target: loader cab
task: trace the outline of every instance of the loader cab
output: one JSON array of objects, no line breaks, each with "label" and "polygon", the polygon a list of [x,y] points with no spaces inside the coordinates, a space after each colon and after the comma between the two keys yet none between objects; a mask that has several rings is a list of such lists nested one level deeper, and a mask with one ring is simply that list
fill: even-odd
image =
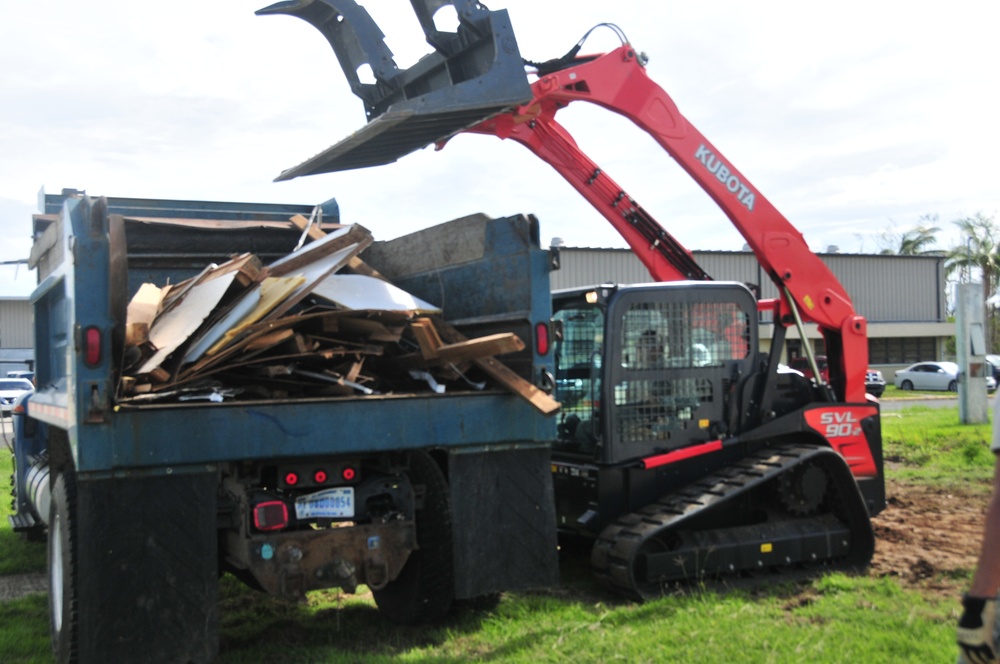
[{"label": "loader cab", "polygon": [[553,305],[556,339],[556,396],[562,406],[555,451],[602,464],[616,464],[727,437],[740,427],[738,401],[751,374],[758,346],[755,298],[743,284],[728,282],[674,282],[625,286],[608,285],[555,293]]}]

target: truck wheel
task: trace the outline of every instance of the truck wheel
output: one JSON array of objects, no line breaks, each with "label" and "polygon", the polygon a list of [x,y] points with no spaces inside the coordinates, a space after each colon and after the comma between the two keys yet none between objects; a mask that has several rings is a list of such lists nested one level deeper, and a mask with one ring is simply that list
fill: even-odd
[{"label": "truck wheel", "polygon": [[434,622],[444,617],[450,609],[454,592],[451,514],[448,485],[440,469],[432,458],[425,452],[411,453],[409,479],[414,486],[423,485],[425,489],[423,508],[417,510],[415,515],[418,549],[412,552],[398,577],[381,590],[372,590],[379,612],[397,624],[410,625]]},{"label": "truck wheel", "polygon": [[55,661],[61,663],[76,661],[79,647],[79,618],[76,599],[77,588],[76,577],[77,544],[76,531],[76,495],[75,478],[72,471],[59,473],[52,488],[49,521],[49,533],[47,553],[49,576],[50,633]]}]

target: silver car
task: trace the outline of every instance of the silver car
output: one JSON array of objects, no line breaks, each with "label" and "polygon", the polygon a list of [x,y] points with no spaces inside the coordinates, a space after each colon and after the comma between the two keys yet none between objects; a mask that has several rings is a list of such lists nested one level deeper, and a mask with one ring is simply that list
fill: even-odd
[{"label": "silver car", "polygon": [[32,392],[34,388],[30,381],[22,378],[0,378],[0,415],[5,417],[10,416],[16,399],[23,394]]},{"label": "silver car", "polygon": [[[895,373],[894,383],[897,388],[903,390],[945,390],[954,392],[958,390],[959,366],[953,362],[919,362]],[[986,376],[987,389],[990,393],[997,388],[997,381],[991,376]]]}]

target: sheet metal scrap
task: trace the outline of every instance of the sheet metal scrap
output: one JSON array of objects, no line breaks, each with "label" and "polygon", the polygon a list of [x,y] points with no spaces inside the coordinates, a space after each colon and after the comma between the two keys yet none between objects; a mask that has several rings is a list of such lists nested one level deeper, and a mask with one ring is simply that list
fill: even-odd
[{"label": "sheet metal scrap", "polygon": [[[344,267],[358,268],[357,254],[371,242],[365,230],[346,226],[265,267],[252,254],[242,254],[221,265],[207,266],[199,275],[183,283],[162,288],[148,283],[140,288],[129,307],[124,368],[119,388],[119,402],[300,398],[482,389],[482,374],[475,379],[465,376],[477,359],[524,349],[524,344],[514,334],[500,334],[478,339],[443,343],[436,330],[447,328],[435,307],[381,280],[374,271],[344,275],[334,273]],[[366,309],[365,302],[382,307]]]}]

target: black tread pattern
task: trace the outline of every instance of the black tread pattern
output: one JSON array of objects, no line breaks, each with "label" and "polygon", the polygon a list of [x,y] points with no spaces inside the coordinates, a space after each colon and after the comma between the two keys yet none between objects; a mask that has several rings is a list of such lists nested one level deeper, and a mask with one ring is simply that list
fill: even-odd
[{"label": "black tread pattern", "polygon": [[416,511],[416,521],[418,549],[411,553],[399,576],[380,590],[372,590],[379,612],[395,623],[409,625],[430,623],[441,619],[449,612],[454,594],[452,538],[452,526],[448,484],[442,472],[431,456],[425,452],[417,451],[410,454],[409,479],[414,486],[424,486],[424,507]]},{"label": "black tread pattern", "polygon": [[[606,589],[631,598],[642,600],[657,596],[661,593],[661,586],[638,578],[636,564],[639,552],[646,546],[655,547],[660,539],[672,529],[676,529],[697,514],[763,484],[798,464],[822,454],[836,454],[825,446],[801,445],[796,447],[766,448],[748,456],[733,464],[669,494],[637,511],[624,515],[610,525],[601,533],[592,550],[591,563],[594,576]],[[867,562],[871,554],[862,552],[860,556]],[[696,576],[698,571],[692,570],[692,576]],[[854,519],[860,518],[855,510]],[[867,521],[867,512],[863,518]]]}]

